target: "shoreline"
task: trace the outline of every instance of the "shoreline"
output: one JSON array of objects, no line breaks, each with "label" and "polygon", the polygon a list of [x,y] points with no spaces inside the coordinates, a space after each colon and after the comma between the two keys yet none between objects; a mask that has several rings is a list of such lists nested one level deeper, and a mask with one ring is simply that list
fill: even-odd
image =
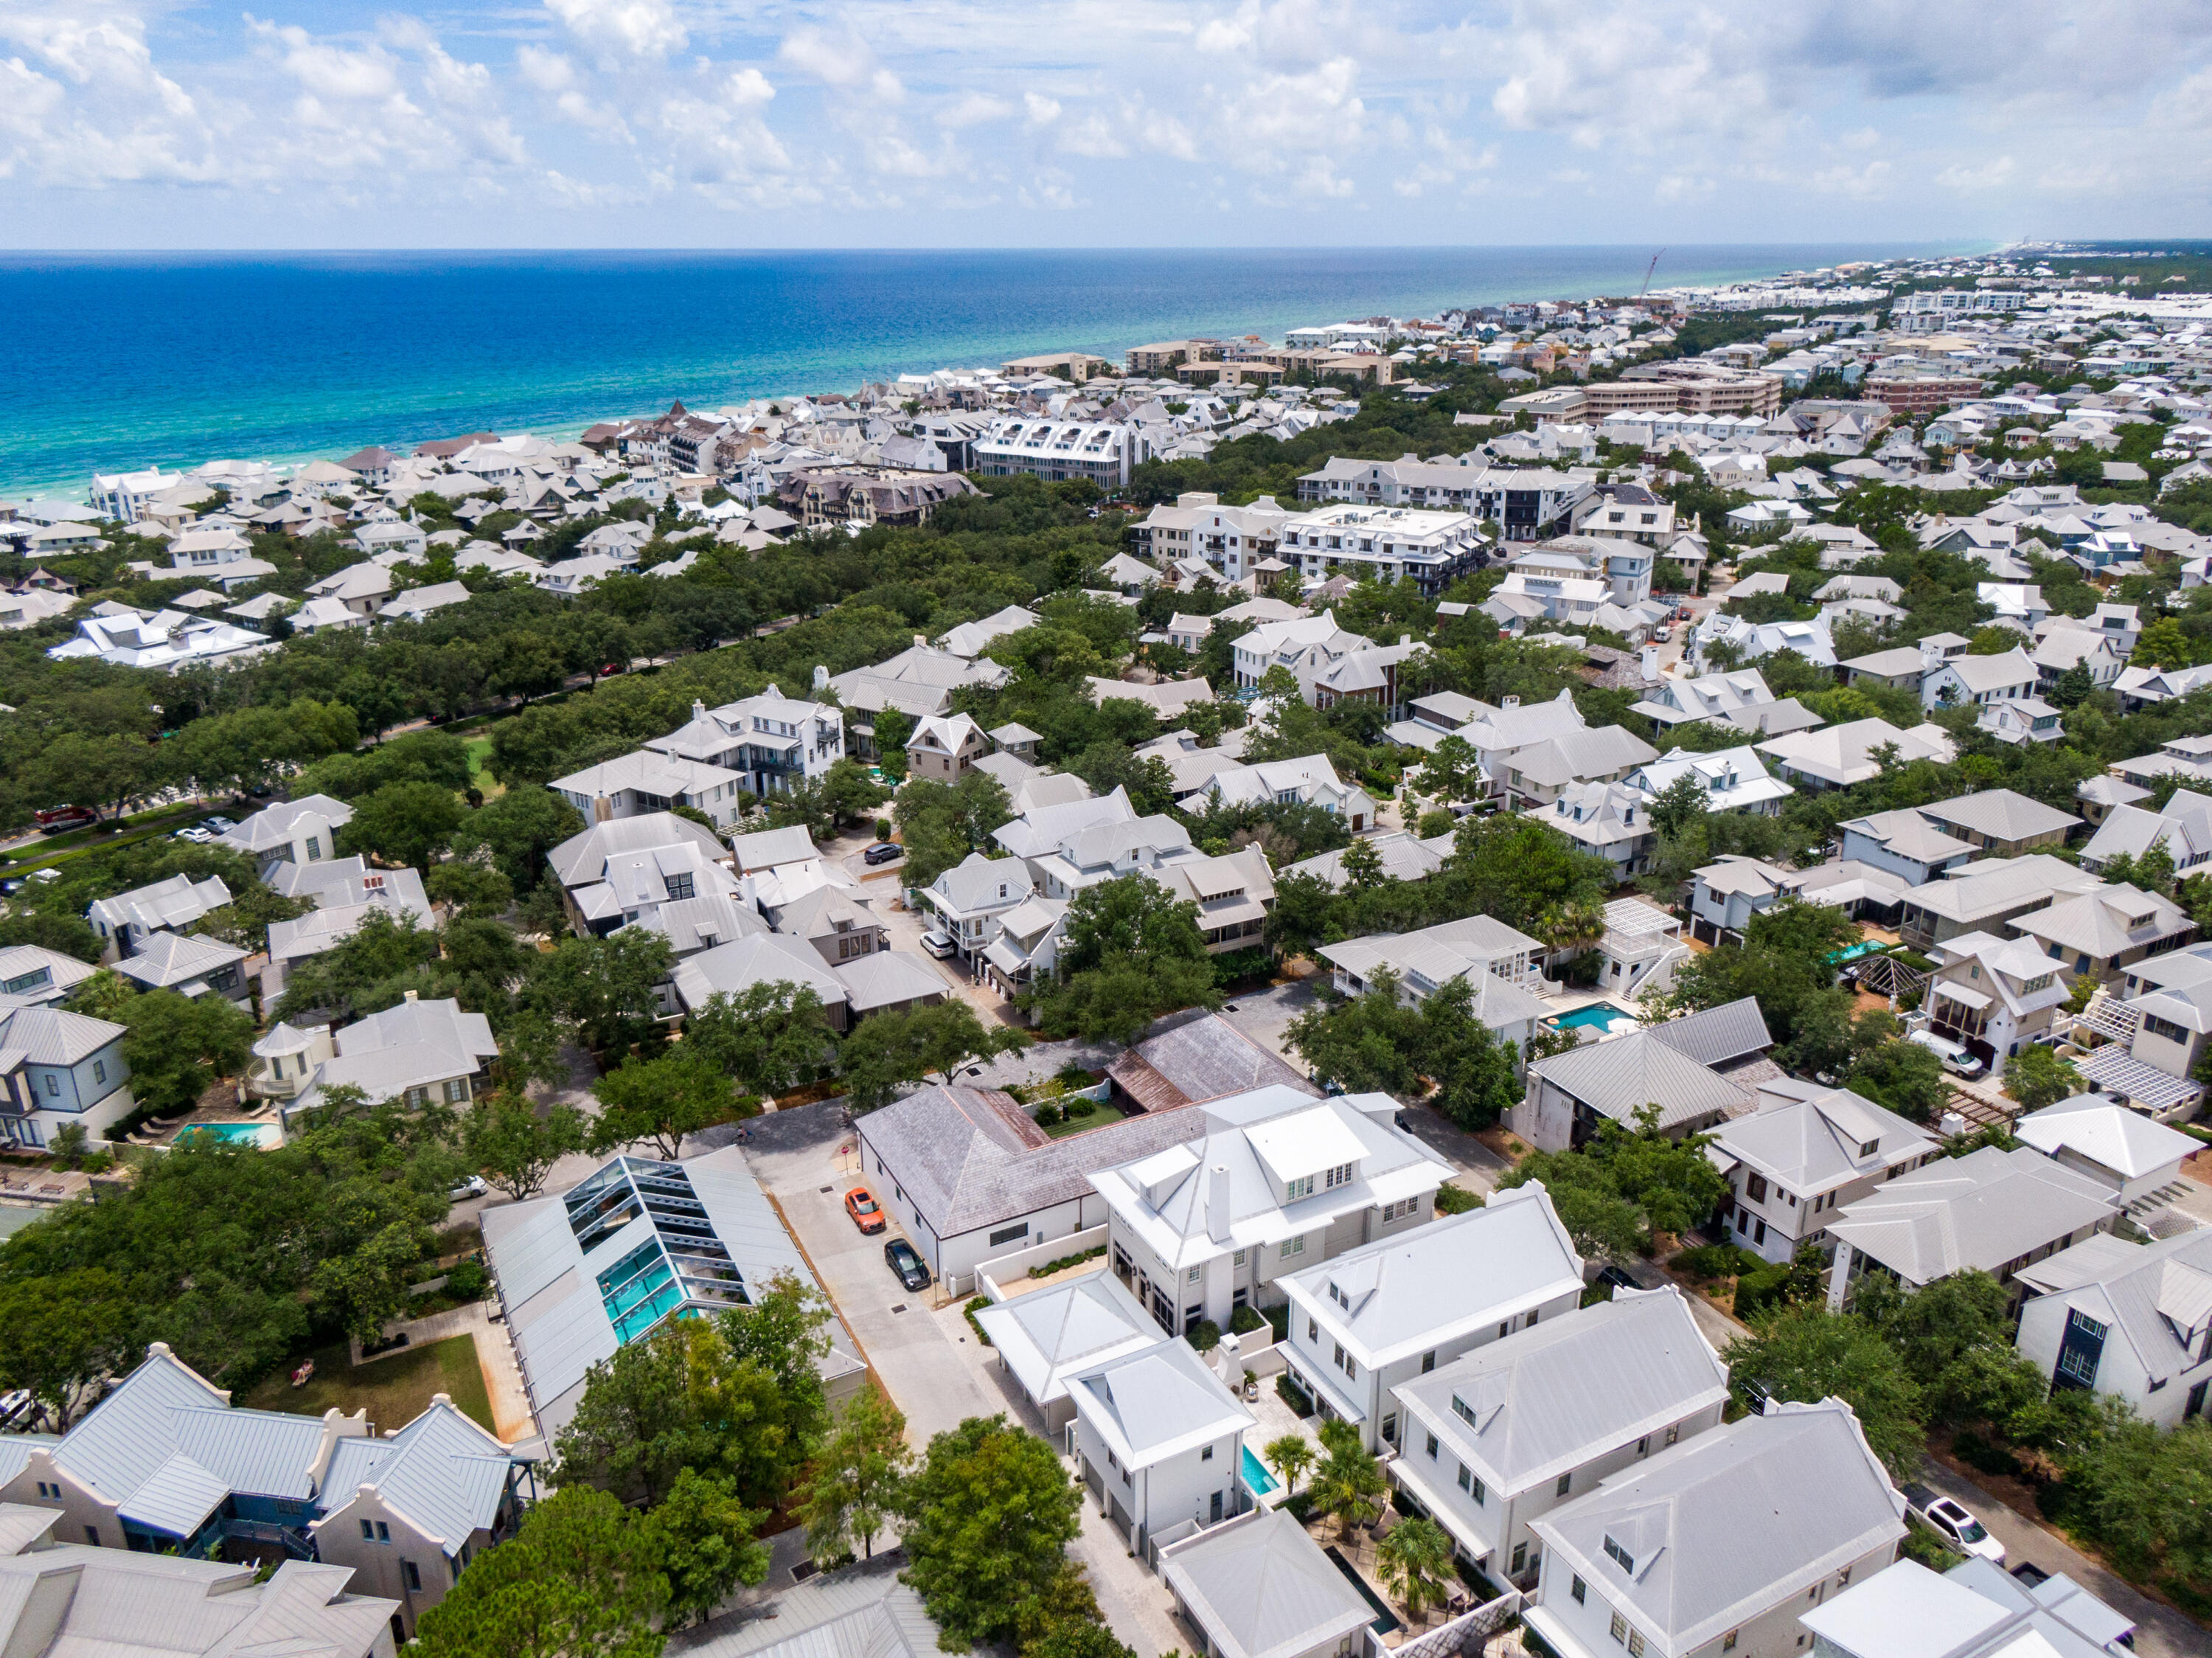
[{"label": "shoreline", "polygon": [[[187,468],[219,457],[289,465],[340,458],[369,442],[397,447],[478,429],[568,439],[598,421],[662,412],[673,399],[700,407],[854,390],[870,381],[1047,351],[1083,350],[1111,357],[1152,339],[1262,332],[1378,312],[1403,315],[1539,298],[1580,298],[1643,278],[1648,251],[1613,245],[1517,248],[1113,251],[1091,259],[1059,250],[786,254],[639,253],[269,255],[11,255],[0,259],[0,296],[27,271],[118,282],[137,303],[166,308],[167,291],[189,286],[215,326],[252,300],[252,284],[299,281],[313,303],[332,303],[328,275],[374,288],[378,303],[493,303],[514,283],[686,289],[702,271],[775,287],[724,297],[784,304],[772,319],[743,308],[689,325],[692,338],[671,339],[636,327],[573,358],[550,351],[538,374],[517,373],[508,355],[476,338],[351,370],[350,359],[368,353],[343,338],[304,354],[298,375],[231,374],[222,355],[146,374],[156,388],[137,397],[118,387],[105,399],[126,405],[107,415],[56,392],[50,419],[33,405],[21,419],[24,454],[11,457],[0,436],[0,498],[76,497],[96,472]],[[1668,255],[1656,291],[1705,290],[1862,256],[1856,247],[1746,244],[1681,248]],[[867,278],[851,292],[791,296],[800,278],[854,277]],[[86,316],[104,297],[71,294],[56,302],[65,320]],[[1117,264],[1152,285],[1133,296],[1108,281]],[[67,383],[71,364],[27,363],[26,375]],[[967,283],[933,296],[938,314],[924,315],[933,273]]]}]

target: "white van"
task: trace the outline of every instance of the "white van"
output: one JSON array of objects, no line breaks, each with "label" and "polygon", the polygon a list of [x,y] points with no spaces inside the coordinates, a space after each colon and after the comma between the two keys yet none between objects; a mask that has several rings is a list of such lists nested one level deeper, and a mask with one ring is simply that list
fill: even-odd
[{"label": "white van", "polygon": [[1927,1030],[1919,1030],[1910,1033],[1906,1039],[1929,1049],[1938,1056],[1946,1070],[1962,1077],[1972,1078],[1981,1076],[1984,1070],[1984,1064],[1960,1045]]}]

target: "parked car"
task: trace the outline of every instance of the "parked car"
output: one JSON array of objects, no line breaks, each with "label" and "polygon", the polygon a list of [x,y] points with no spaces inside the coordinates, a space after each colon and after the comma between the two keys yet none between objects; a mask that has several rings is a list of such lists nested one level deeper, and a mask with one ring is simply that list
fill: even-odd
[{"label": "parked car", "polygon": [[1636,1280],[1619,1266],[1608,1264],[1601,1268],[1593,1280],[1593,1283],[1606,1286],[1612,1291],[1626,1289],[1637,1291],[1642,1288]]},{"label": "parked car", "polygon": [[238,826],[235,820],[227,815],[215,814],[201,820],[198,826],[217,836],[226,833]]},{"label": "parked car", "polygon": [[908,1242],[902,1239],[893,1239],[885,1244],[884,1253],[888,1264],[904,1288],[912,1292],[918,1292],[928,1288],[932,1281],[929,1271]]},{"label": "parked car", "polygon": [[1945,1070],[1962,1077],[1972,1078],[1981,1076],[1985,1069],[1984,1063],[1960,1045],[1928,1030],[1917,1030],[1909,1033],[1907,1039],[1929,1049],[1938,1056]]},{"label": "parked car", "polygon": [[942,930],[932,930],[922,933],[920,942],[923,949],[933,957],[942,960],[949,958],[956,953],[957,947],[951,937]]},{"label": "parked car", "polygon": [[173,838],[196,844],[210,844],[216,838],[215,834],[203,826],[195,825],[186,826],[173,832]]},{"label": "parked car", "polygon": [[1661,626],[1654,631],[1651,637],[1655,643],[1669,643],[1672,638],[1672,628],[1668,626]]},{"label": "parked car", "polygon": [[903,847],[890,842],[878,842],[866,848],[863,855],[865,863],[872,867],[894,861],[903,856]]},{"label": "parked car", "polygon": [[864,1187],[855,1187],[846,1193],[843,1201],[845,1210],[862,1234],[872,1234],[885,1230],[886,1222],[883,1213],[870,1192]]},{"label": "parked car", "polygon": [[0,1428],[12,1427],[32,1413],[35,1407],[34,1397],[28,1390],[17,1389],[0,1396]]},{"label": "parked car", "polygon": [[485,1195],[489,1189],[486,1180],[480,1176],[471,1174],[449,1191],[448,1197],[450,1202],[459,1202]]},{"label": "parked car", "polygon": [[40,833],[58,833],[73,828],[94,825],[100,820],[94,808],[73,805],[34,812],[34,820]]},{"label": "parked car", "polygon": [[1911,1514],[1937,1533],[1947,1544],[1967,1554],[2003,1566],[2006,1557],[2006,1550],[1966,1507],[1924,1485],[1909,1483],[1903,1488]]}]

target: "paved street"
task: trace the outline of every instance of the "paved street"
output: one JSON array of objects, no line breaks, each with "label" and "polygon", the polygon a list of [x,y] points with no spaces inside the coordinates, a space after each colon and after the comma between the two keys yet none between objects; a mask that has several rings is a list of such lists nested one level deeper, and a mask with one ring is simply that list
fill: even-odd
[{"label": "paved street", "polygon": [[2013,1510],[1972,1481],[1929,1460],[1923,1460],[1921,1478],[1928,1486],[1966,1505],[2006,1548],[2008,1569],[2028,1562],[2053,1575],[2063,1573],[2138,1624],[2134,1649],[2139,1658],[2199,1658],[2212,1649],[2212,1634],[2177,1612],[2145,1596],[2036,1521]]},{"label": "paved street", "polygon": [[[789,1227],[880,1380],[907,1417],[910,1441],[919,1450],[931,1436],[971,1416],[1005,1412],[1036,1432],[1044,1428],[969,1329],[957,1300],[935,1308],[933,1292],[910,1294],[890,1275],[883,1256],[884,1236],[862,1235],[842,1210],[842,1193],[861,1179],[851,1137],[833,1103],[773,1113],[749,1125],[745,1152],[756,1176],[780,1204]],[[1085,1565],[1102,1606],[1118,1636],[1141,1654],[1159,1654],[1187,1644],[1168,1618],[1165,1591],[1152,1575],[1131,1558],[1124,1541],[1085,1503],[1081,1538],[1070,1551]],[[731,1142],[738,1131],[725,1127],[701,1138],[701,1149]]]}]

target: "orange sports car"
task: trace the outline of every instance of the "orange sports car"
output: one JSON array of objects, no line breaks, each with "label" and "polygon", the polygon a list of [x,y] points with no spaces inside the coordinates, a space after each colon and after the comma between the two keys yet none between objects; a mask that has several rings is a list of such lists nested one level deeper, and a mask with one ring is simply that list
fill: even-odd
[{"label": "orange sports car", "polygon": [[866,1187],[854,1187],[845,1195],[844,1206],[848,1215],[863,1234],[872,1234],[885,1230],[886,1222],[882,1211]]}]

